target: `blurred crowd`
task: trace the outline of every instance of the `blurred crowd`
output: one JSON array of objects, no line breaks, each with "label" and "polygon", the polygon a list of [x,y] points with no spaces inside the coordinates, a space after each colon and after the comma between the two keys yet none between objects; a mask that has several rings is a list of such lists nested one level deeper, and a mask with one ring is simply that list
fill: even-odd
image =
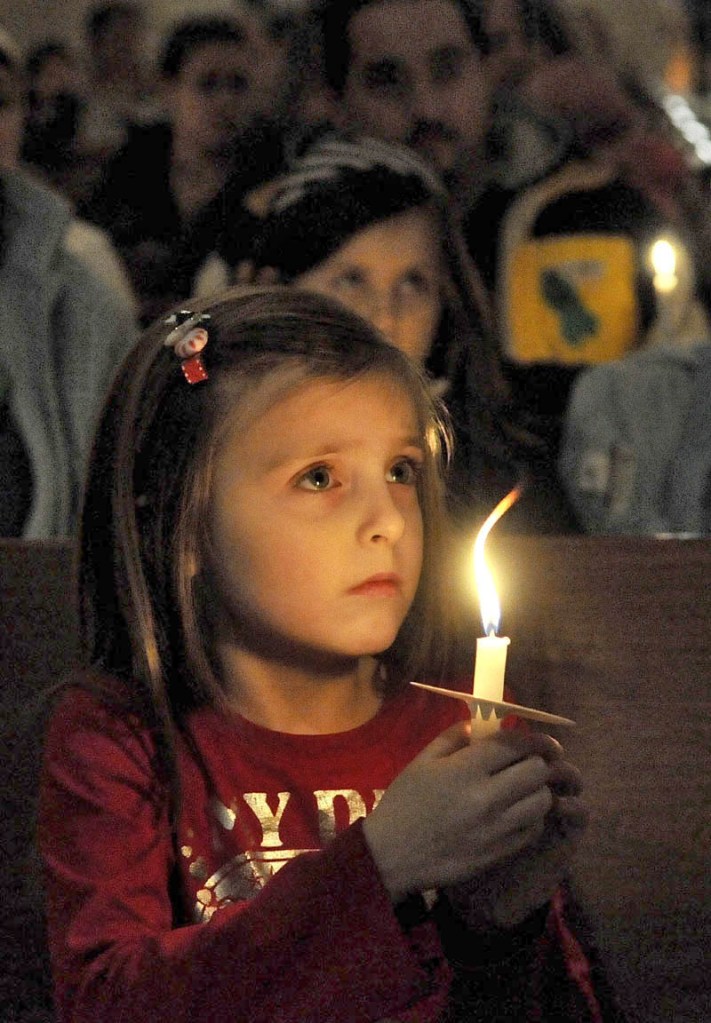
[{"label": "blurred crowd", "polygon": [[[711,533],[711,269],[707,257],[711,235],[711,20],[705,4],[626,0],[623,11],[593,0],[242,0],[174,21],[149,62],[147,5],[131,0],[91,4],[81,40],[46,39],[26,53],[3,31],[0,42],[0,536],[71,536],[95,414],[115,371],[141,328],[191,298],[236,283],[268,281],[325,292],[374,321],[388,340],[420,362],[450,412],[455,439],[450,485],[453,516],[469,531],[515,483],[525,482],[524,497],[506,522],[514,532]],[[642,60],[634,38],[642,18],[659,37]]]}]

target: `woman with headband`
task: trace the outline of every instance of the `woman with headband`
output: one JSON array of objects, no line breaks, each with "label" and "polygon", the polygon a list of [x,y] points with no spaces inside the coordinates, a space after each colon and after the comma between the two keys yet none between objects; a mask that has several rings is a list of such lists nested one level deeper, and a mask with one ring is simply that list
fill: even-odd
[{"label": "woman with headband", "polygon": [[467,527],[482,516],[514,484],[527,477],[534,483],[507,525],[519,531],[558,532],[575,528],[555,475],[536,436],[536,424],[520,420],[509,398],[485,291],[467,251],[445,187],[435,173],[408,150],[365,137],[347,138],[329,136],[312,145],[258,200],[260,216],[246,265],[244,237],[228,231],[222,240],[220,264],[213,260],[197,283],[201,294],[234,281],[282,282],[331,296],[376,325],[388,340],[425,368],[437,393],[444,398],[453,418],[456,452],[449,482],[456,519]]}]

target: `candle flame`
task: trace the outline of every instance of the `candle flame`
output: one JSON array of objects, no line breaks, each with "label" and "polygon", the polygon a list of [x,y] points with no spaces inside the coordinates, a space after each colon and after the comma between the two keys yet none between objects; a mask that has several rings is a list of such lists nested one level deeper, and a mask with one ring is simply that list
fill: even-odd
[{"label": "candle flame", "polygon": [[494,635],[498,631],[501,615],[501,608],[493,577],[485,559],[484,546],[491,529],[519,498],[523,488],[519,485],[509,492],[496,506],[484,522],[476,538],[473,549],[473,559],[475,580],[480,603],[482,622],[486,635]]}]

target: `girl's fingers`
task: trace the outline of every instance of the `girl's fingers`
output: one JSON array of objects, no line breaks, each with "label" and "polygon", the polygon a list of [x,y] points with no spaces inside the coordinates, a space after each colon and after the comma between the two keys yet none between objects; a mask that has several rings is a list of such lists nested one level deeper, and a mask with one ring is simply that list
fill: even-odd
[{"label": "girl's fingers", "polygon": [[545,761],[540,756],[533,756],[515,763],[489,778],[487,785],[487,794],[491,812],[499,814],[538,791],[549,800],[548,810],[552,802],[552,796],[547,784],[549,769]]},{"label": "girl's fingers", "polygon": [[506,871],[511,860],[528,849],[539,839],[541,832],[540,823],[532,825],[505,833],[490,847],[490,858],[484,869],[490,870],[495,869]]},{"label": "girl's fingers", "polygon": [[553,798],[549,789],[544,786],[525,796],[505,809],[501,814],[498,820],[498,829],[501,835],[513,834],[517,832],[525,832],[529,838],[543,833],[546,817],[552,806]]},{"label": "girl's fingers", "polygon": [[507,746],[513,750],[518,750],[521,756],[539,755],[548,762],[553,762],[563,757],[564,753],[563,747],[556,739],[544,732],[525,732],[512,730],[500,732],[494,737],[494,741]]},{"label": "girl's fingers", "polygon": [[476,742],[472,746],[485,772],[492,775],[519,761],[538,756],[551,765],[563,757],[563,748],[555,739],[544,733],[529,733],[510,731],[501,732],[490,738]]},{"label": "girl's fingers", "polygon": [[589,812],[583,801],[575,796],[557,797],[553,799],[551,815],[556,830],[563,833],[567,833],[571,831],[582,830],[586,827],[589,819]]}]

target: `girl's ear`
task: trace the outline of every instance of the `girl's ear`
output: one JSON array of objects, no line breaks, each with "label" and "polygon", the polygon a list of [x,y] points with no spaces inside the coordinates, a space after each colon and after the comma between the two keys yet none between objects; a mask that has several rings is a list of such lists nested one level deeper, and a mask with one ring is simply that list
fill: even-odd
[{"label": "girl's ear", "polygon": [[191,582],[200,574],[201,568],[201,561],[197,553],[191,553],[186,560],[187,572],[188,578]]}]

